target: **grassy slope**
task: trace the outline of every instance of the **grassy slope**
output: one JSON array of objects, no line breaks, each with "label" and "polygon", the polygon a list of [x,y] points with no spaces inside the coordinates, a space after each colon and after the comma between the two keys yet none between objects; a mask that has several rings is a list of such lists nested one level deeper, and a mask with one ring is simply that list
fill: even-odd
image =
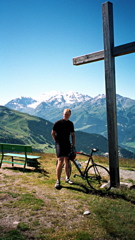
[{"label": "grassy slope", "polygon": [[[133,240],[135,235],[135,189],[130,190],[122,189],[112,190],[107,193],[96,193],[89,189],[86,183],[79,178],[71,178],[75,184],[70,186],[63,182],[65,176],[63,171],[62,178],[63,189],[57,191],[54,187],[56,178],[55,173],[55,166],[56,158],[54,154],[41,154],[42,157],[40,161],[41,167],[38,172],[28,170],[24,174],[19,168],[14,170],[8,164],[8,169],[6,168],[0,170],[1,183],[0,196],[1,201],[0,210],[1,221],[0,224],[0,240],[26,240],[30,239],[39,240],[43,239],[52,240],[100,240],[98,239],[107,240]],[[96,157],[97,161],[104,163],[105,159]],[[88,210],[90,214],[85,216],[83,213]],[[77,172],[73,167],[73,174]],[[132,167],[135,169],[134,161]]]},{"label": "grassy slope", "polygon": [[[1,119],[0,126],[0,142],[8,143],[23,144],[28,144],[32,146],[34,150],[44,152],[54,152],[54,144],[53,140],[51,136],[51,132],[53,124],[50,122],[44,119],[36,117],[31,115],[16,111],[0,106],[0,115]],[[100,154],[104,153],[108,151],[107,143],[107,139],[104,137],[100,135],[96,134],[91,134],[83,132],[76,132],[76,147],[77,151],[83,151],[89,153],[89,151],[88,147],[94,147],[99,149]],[[126,157],[133,158],[134,156],[133,154],[128,151],[125,150],[123,156]]]},{"label": "grassy slope", "polygon": [[16,143],[21,144],[31,144],[34,149],[44,151],[49,147],[52,147],[53,143],[51,136],[52,124],[50,122],[40,118],[27,114],[26,114],[3,107],[0,107],[0,115],[1,119],[0,130],[0,142]]}]

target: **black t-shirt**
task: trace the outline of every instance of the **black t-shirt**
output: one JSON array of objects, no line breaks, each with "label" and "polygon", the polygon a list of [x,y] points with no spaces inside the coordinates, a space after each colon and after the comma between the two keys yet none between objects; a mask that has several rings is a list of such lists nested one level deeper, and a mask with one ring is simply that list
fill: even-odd
[{"label": "black t-shirt", "polygon": [[67,120],[62,119],[54,123],[53,130],[56,131],[56,142],[63,143],[68,143],[70,140],[70,133],[73,132],[74,132],[74,127],[73,123],[69,120],[65,121]]}]

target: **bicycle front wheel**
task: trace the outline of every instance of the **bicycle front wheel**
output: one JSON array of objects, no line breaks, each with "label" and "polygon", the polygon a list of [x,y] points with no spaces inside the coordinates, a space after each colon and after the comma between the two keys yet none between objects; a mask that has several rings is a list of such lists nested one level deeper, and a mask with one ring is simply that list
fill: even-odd
[{"label": "bicycle front wheel", "polygon": [[87,181],[88,183],[91,188],[98,191],[103,189],[108,190],[111,188],[110,183],[110,174],[108,170],[104,167],[100,165],[96,164],[93,165],[88,168],[86,175],[87,179]]}]

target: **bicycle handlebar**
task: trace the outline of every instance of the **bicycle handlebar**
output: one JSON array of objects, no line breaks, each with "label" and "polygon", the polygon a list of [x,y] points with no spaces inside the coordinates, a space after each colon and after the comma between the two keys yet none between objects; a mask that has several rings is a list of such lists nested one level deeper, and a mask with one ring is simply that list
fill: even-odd
[{"label": "bicycle handlebar", "polygon": [[[82,152],[76,152],[76,154],[78,154],[83,155],[88,157],[92,156],[92,153],[96,152],[100,149],[92,148],[91,149],[91,154],[87,154]],[[89,146],[89,148],[90,148],[90,147]]]}]

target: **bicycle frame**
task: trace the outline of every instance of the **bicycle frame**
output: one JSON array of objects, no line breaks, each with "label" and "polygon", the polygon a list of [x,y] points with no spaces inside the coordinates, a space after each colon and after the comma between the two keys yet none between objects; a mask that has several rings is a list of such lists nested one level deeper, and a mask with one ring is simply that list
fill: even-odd
[{"label": "bicycle frame", "polygon": [[[83,172],[81,169],[77,164],[75,160],[72,161],[78,170],[80,174],[81,175],[75,174],[74,177],[76,176],[81,177],[84,179],[86,178],[86,173],[89,166],[90,160],[91,162],[91,157],[89,157],[88,161],[84,170]],[[78,153],[76,154],[84,155],[84,154]],[[86,156],[87,155],[85,155],[85,156]]]},{"label": "bicycle frame", "polygon": [[78,170],[81,175],[75,174],[74,177],[78,176],[79,177],[83,178],[84,180],[86,177],[86,173],[88,169],[90,161],[92,166],[93,165],[95,164],[93,159],[92,156],[93,152],[97,152],[99,150],[97,149],[92,149],[90,156],[89,154],[87,154],[80,152],[76,152],[76,154],[83,155],[83,156],[87,156],[88,157],[88,161],[84,170],[85,171],[81,171],[81,170],[77,164],[75,160],[76,159],[72,160],[72,161]]}]

